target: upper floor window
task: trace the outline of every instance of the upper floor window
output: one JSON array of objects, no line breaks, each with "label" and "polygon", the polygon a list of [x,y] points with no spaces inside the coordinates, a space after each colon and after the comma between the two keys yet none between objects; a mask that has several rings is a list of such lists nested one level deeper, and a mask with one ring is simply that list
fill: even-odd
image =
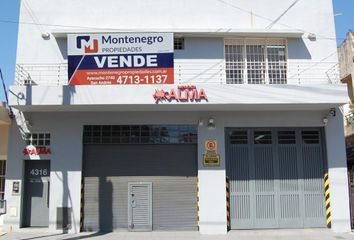
[{"label": "upper floor window", "polygon": [[50,133],[27,133],[25,136],[26,145],[29,146],[29,145],[40,146],[50,146]]},{"label": "upper floor window", "polygon": [[182,37],[175,37],[174,40],[174,49],[177,50],[183,50],[184,48],[184,38]]},{"label": "upper floor window", "polygon": [[225,39],[225,50],[226,72],[226,80],[228,84],[287,84],[287,54],[286,41],[281,39],[276,39],[272,40],[266,39]]}]

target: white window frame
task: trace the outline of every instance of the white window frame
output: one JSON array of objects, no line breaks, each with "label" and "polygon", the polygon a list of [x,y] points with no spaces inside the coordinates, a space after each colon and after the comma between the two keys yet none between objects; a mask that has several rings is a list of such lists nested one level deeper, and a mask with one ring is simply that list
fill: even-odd
[{"label": "white window frame", "polygon": [[174,50],[184,50],[185,48],[185,38],[183,37],[174,37],[174,43],[173,41],[174,46]]},{"label": "white window frame", "polygon": [[[273,45],[280,45],[278,46],[285,45],[285,54],[284,52],[285,62],[284,60],[286,74],[288,70],[288,44],[287,39],[283,38],[224,38],[224,49],[225,71],[225,78],[226,84],[270,84],[269,73],[269,65],[270,61],[269,61],[267,52],[268,46]],[[226,71],[227,71],[226,49],[226,45],[243,46],[243,64],[238,64],[243,66],[243,76],[242,83],[234,82],[228,82],[227,75]],[[248,68],[247,50],[247,46],[252,46],[252,45],[256,46],[260,46],[260,45],[264,46],[263,52],[264,56],[264,83],[261,82],[257,83],[249,83]],[[285,81],[277,83],[271,83],[274,84],[287,84],[288,79],[286,75]],[[233,78],[231,81],[235,81]]]},{"label": "white window frame", "polygon": [[[36,146],[50,146],[51,144],[51,134],[48,132],[34,132],[32,133],[27,133],[25,136],[26,145],[29,146],[31,145]],[[43,143],[44,144],[39,144],[39,141],[42,141]],[[40,135],[43,135],[43,137],[40,137]]]}]

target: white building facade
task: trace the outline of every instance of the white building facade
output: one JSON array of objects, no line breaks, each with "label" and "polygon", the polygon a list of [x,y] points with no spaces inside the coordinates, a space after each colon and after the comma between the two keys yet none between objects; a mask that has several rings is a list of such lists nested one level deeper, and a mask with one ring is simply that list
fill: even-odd
[{"label": "white building facade", "polygon": [[71,3],[62,0],[42,1],[25,0],[21,2],[16,78],[10,89],[10,104],[16,111],[17,126],[11,126],[6,179],[7,213],[4,220],[5,227],[19,230],[28,227],[45,227],[53,231],[65,229],[70,232],[89,231],[126,231],[193,230],[205,234],[225,234],[231,229],[331,227],[336,232],[350,232],[348,189],[342,115],[338,107],[347,102],[346,86],[339,83],[332,2],[311,0],[298,2],[269,0],[241,1],[159,1],[78,1]]}]

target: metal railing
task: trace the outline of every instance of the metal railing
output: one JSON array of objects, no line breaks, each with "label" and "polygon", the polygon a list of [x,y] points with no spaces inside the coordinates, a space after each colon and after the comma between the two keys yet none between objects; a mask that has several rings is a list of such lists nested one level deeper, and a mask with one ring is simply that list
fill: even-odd
[{"label": "metal railing", "polygon": [[[231,66],[223,60],[197,61],[184,61],[177,60],[174,64],[174,82],[178,84],[195,84],[199,83],[218,84],[291,84],[295,85],[302,84],[340,84],[338,64],[335,62],[315,62],[311,61],[301,62],[295,62],[291,61],[279,63],[249,63],[242,63],[244,62],[235,63]],[[68,69],[67,64],[16,64],[15,84],[20,86],[27,85],[34,85],[55,86],[68,85]]]},{"label": "metal railing", "polygon": [[15,81],[16,85],[40,85],[51,86],[68,85],[68,75],[67,64],[17,64],[15,72]]},{"label": "metal railing", "polygon": [[333,84],[340,84],[339,70],[339,66],[337,62],[289,62],[288,65],[288,83],[295,84],[318,84],[322,83]]}]

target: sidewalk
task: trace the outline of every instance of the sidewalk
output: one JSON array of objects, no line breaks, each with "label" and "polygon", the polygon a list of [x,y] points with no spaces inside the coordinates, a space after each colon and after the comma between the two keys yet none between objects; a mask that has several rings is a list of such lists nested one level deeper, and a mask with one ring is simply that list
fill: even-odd
[{"label": "sidewalk", "polygon": [[117,240],[115,239],[124,240],[165,240],[169,239],[176,240],[229,240],[233,239],[238,240],[278,240],[282,239],[291,240],[343,240],[350,239],[354,240],[354,234],[350,233],[344,234],[337,234],[327,229],[310,229],[300,230],[296,229],[292,230],[280,230],[252,230],[232,231],[225,235],[201,235],[197,232],[125,232],[101,233],[90,233],[66,234],[42,232],[26,231],[8,233],[0,238],[2,240],[42,240],[46,239],[51,240],[63,239],[70,240],[88,239]]}]

